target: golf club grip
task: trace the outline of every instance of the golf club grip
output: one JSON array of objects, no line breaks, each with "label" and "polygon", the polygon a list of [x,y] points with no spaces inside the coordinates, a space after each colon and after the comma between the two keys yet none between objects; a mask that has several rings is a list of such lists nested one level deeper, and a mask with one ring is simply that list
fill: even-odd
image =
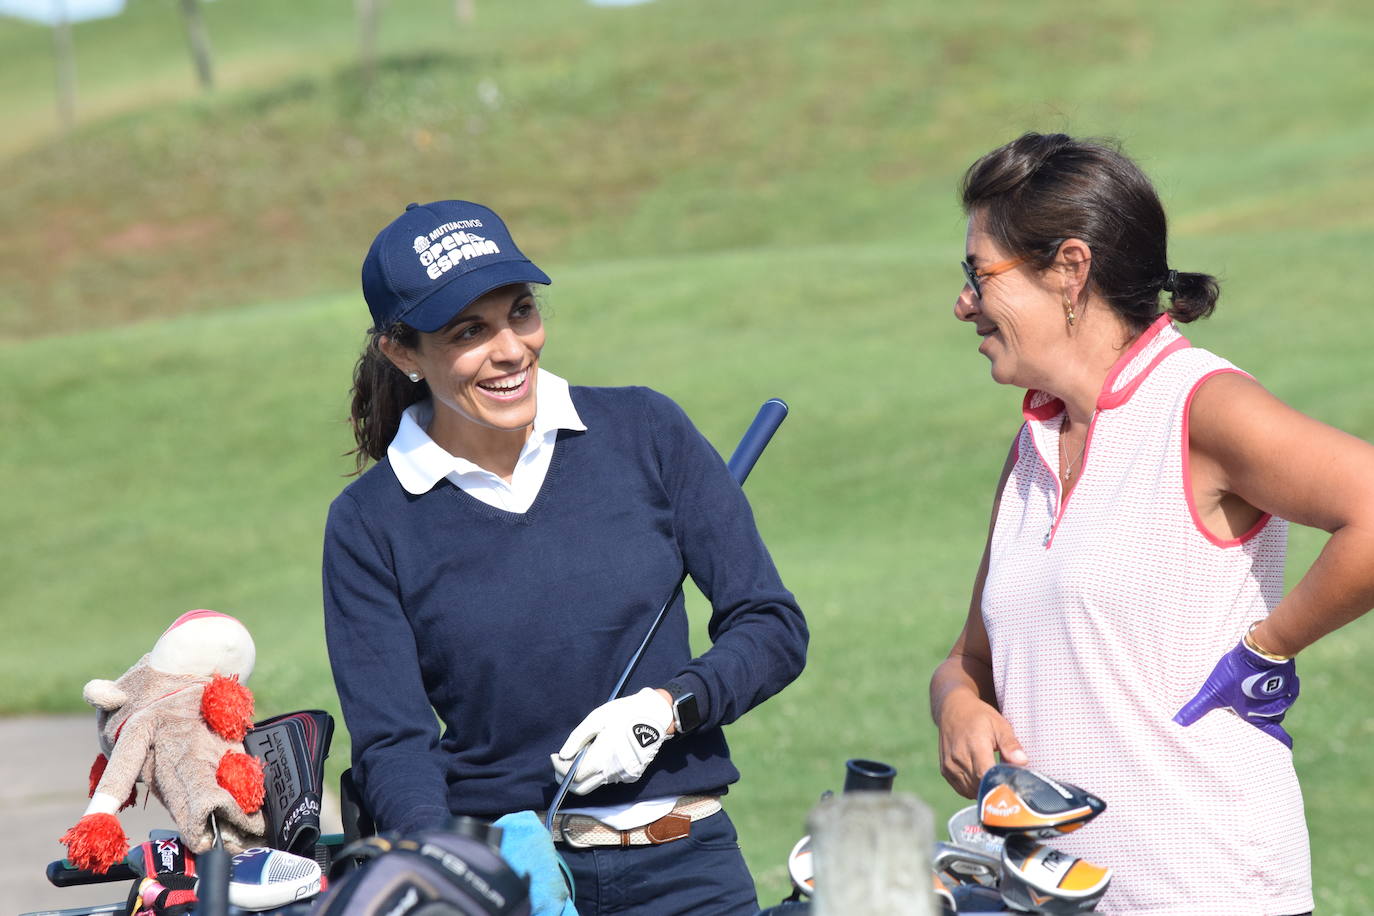
[{"label": "golf club grip", "polygon": [[789,409],[786,403],[778,398],[771,398],[762,405],[727,463],[731,475],[738,484],[743,485],[752,469],[778,428],[786,417]]},{"label": "golf club grip", "polygon": [[197,916],[229,916],[228,892],[231,866],[230,855],[221,843],[217,843],[211,849],[198,856],[196,862],[199,879],[197,887],[198,906],[195,911]]},{"label": "golf club grip", "polygon": [[[788,413],[788,406],[780,398],[771,398],[762,405],[727,463],[727,467],[733,479],[742,486],[755,464]],[[616,700],[638,663],[645,649],[661,625],[669,609],[680,597],[687,574],[685,569],[669,598],[665,601],[635,652],[630,659],[606,702]],[[580,750],[559,786],[545,819],[545,826],[552,833],[554,819],[589,748],[589,743]]]},{"label": "golf club grip", "polygon": [[69,887],[130,880],[139,876],[136,872],[124,862],[117,863],[104,873],[98,873],[77,868],[65,860],[57,860],[49,863],[46,869],[46,876],[50,884],[56,887]]}]

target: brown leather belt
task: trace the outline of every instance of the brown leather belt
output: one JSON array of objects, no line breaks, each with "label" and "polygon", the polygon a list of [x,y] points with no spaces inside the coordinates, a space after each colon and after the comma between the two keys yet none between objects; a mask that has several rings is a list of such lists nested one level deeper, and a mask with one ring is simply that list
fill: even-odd
[{"label": "brown leather belt", "polygon": [[[572,813],[556,815],[553,822],[552,836],[555,842],[578,848],[597,846],[616,846],[623,847],[662,844],[689,836],[692,822],[711,816],[723,808],[717,796],[682,796],[669,813],[648,824],[626,830],[618,830],[589,815]],[[537,812],[541,820],[545,817],[544,812]]]}]

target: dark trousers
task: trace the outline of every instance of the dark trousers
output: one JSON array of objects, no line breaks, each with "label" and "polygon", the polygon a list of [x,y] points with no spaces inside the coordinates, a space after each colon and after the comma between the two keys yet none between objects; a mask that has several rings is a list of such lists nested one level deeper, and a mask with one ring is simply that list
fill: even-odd
[{"label": "dark trousers", "polygon": [[657,846],[573,848],[561,843],[556,847],[574,875],[575,903],[579,916],[606,916],[624,914],[643,916],[699,916],[756,916],[758,909],[755,887],[740,850],[736,830],[723,811],[692,824],[690,836]]}]

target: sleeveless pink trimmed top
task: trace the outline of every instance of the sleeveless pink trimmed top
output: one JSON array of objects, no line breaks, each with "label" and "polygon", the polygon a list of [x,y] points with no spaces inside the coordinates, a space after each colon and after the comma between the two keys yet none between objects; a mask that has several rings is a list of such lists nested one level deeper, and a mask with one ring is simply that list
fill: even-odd
[{"label": "sleeveless pink trimmed top", "polygon": [[1186,730],[1170,721],[1252,622],[1265,616],[1282,596],[1287,522],[1267,515],[1239,539],[1223,540],[1202,529],[1191,505],[1186,451],[1188,406],[1199,385],[1214,373],[1240,371],[1221,358],[1194,347],[1162,316],[1118,361],[1104,383],[1073,491],[1061,499],[1058,440],[1063,404],[1040,391],[1028,391],[1014,465],[999,504],[982,604],[999,703],[1029,755],[1031,769],[1099,794],[1109,807],[1095,822],[1050,844],[1115,871],[1099,912],[1183,916],[1283,916],[1312,910],[1309,849],[1301,795],[1288,748],[1224,709],[1211,712]]}]

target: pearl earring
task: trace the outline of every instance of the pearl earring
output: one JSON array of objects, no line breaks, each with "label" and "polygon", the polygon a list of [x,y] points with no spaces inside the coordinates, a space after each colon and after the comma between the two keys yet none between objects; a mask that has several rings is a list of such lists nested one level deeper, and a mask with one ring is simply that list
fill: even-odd
[{"label": "pearl earring", "polygon": [[409,379],[413,382],[418,382],[421,378],[420,373],[416,371],[412,371],[408,373]]}]

